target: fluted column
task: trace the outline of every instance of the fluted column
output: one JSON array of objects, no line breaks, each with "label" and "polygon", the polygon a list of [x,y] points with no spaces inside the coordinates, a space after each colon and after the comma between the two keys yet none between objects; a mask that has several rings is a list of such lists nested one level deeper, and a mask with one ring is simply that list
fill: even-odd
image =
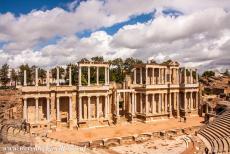
[{"label": "fluted column", "polygon": [[69,99],[69,120],[72,120],[72,96],[70,96]]},{"label": "fluted column", "polygon": [[79,66],[78,69],[78,85],[81,86],[82,85],[81,82],[81,66]]},{"label": "fluted column", "polygon": [[145,97],[145,114],[148,114],[149,112],[149,105],[148,98],[148,94],[146,94]]},{"label": "fluted column", "polygon": [[24,72],[24,86],[27,86],[27,73],[25,69]]},{"label": "fluted column", "polygon": [[70,65],[69,70],[69,86],[72,86],[72,70]]},{"label": "fluted column", "polygon": [[47,116],[47,121],[50,122],[50,98],[48,97],[46,98],[47,102],[46,103],[47,107],[46,110],[47,108],[46,112]]},{"label": "fluted column", "polygon": [[60,121],[60,104],[59,100],[60,102],[60,97],[57,97],[57,103],[56,107],[57,113],[57,121]]},{"label": "fluted column", "polygon": [[156,109],[155,98],[155,94],[152,94],[152,113],[155,114],[156,113]]},{"label": "fluted column", "polygon": [[46,82],[46,84],[49,88],[50,84],[50,77],[49,70],[47,70],[46,75],[46,79],[47,77]]},{"label": "fluted column", "polygon": [[136,68],[134,68],[134,79],[133,84],[136,84]]},{"label": "fluted column", "polygon": [[38,68],[35,68],[35,86],[38,86]]},{"label": "fluted column", "polygon": [[107,101],[107,96],[104,96],[104,101],[105,99],[104,106],[104,117],[107,118],[107,107],[108,109],[107,104],[108,106]]},{"label": "fluted column", "polygon": [[88,85],[89,87],[91,83],[90,82],[90,67],[88,67],[88,83],[87,81]]},{"label": "fluted column", "polygon": [[176,95],[177,97],[177,118],[181,117],[180,116],[180,105],[179,92],[175,94],[178,94]]},{"label": "fluted column", "polygon": [[88,110],[88,119],[91,119],[91,109],[90,100],[90,96],[88,96],[88,100],[87,104]]},{"label": "fluted column", "polygon": [[56,82],[57,86],[59,86],[59,67],[57,67],[57,82],[56,80],[57,84]]},{"label": "fluted column", "polygon": [[78,100],[79,98],[79,101],[78,106],[79,104],[78,108],[79,120],[80,122],[82,119],[82,96],[79,96]]},{"label": "fluted column", "polygon": [[39,103],[38,100],[39,100],[36,96],[35,101],[35,121],[37,124],[39,116],[39,112],[38,107]]},{"label": "fluted column", "polygon": [[142,66],[140,69],[140,84],[144,84],[143,83],[142,70]]},{"label": "fluted column", "polygon": [[99,117],[99,96],[96,96],[96,112],[97,110],[96,115],[98,119]]},{"label": "fluted column", "polygon": [[168,101],[169,105],[169,116],[171,119],[172,115],[172,108],[171,97],[171,93],[167,94],[169,95]]},{"label": "fluted column", "polygon": [[27,113],[28,115],[27,110],[27,98],[24,98],[23,112],[23,119],[27,121],[28,121],[28,120]]}]

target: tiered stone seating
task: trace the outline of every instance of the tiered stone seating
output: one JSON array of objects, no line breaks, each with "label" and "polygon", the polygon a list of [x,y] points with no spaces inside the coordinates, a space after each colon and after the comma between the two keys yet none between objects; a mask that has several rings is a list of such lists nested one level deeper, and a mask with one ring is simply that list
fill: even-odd
[{"label": "tiered stone seating", "polygon": [[230,152],[230,111],[229,109],[225,109],[227,110],[222,114],[217,117],[212,123],[206,125],[205,127],[198,131],[198,135],[202,135],[201,139],[205,138],[206,140],[207,141],[203,140],[203,142],[207,144],[206,146],[209,150],[210,153],[214,152],[215,153],[226,153]]}]

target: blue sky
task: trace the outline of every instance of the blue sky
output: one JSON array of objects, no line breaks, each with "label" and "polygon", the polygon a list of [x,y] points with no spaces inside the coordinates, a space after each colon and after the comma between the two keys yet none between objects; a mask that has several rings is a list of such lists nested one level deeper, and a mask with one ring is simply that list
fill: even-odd
[{"label": "blue sky", "polygon": [[74,62],[84,57],[89,58],[93,56],[102,56],[106,59],[134,57],[145,61],[151,59],[161,62],[168,59],[172,59],[180,62],[183,66],[196,67],[203,69],[223,69],[229,66],[230,56],[229,52],[230,48],[230,17],[229,13],[230,7],[230,0],[224,0],[220,1],[212,0],[152,0],[140,2],[140,0],[89,0],[85,1],[73,0],[0,0],[0,65],[7,62],[12,66],[16,67],[23,63],[27,63],[31,65],[38,65],[42,67],[58,65],[63,65],[67,63]]}]

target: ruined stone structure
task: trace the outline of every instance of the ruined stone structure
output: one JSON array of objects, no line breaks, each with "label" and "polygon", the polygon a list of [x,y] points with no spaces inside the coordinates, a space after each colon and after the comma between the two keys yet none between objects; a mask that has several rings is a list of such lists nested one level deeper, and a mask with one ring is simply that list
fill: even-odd
[{"label": "ruined stone structure", "polygon": [[[24,73],[24,85],[20,87],[23,97],[23,118],[27,120],[33,127],[48,126],[46,127],[53,126],[60,127],[67,126],[71,128],[103,126],[107,126],[113,123],[120,123],[124,121],[128,121],[133,122],[137,121],[148,122],[156,119],[167,118],[176,118],[197,115],[198,111],[199,97],[199,91],[198,76],[196,70],[184,68],[180,68],[178,62],[171,62],[162,64],[150,63],[135,65],[132,70],[132,75],[124,83],[123,88],[118,88],[109,82],[109,64],[106,62],[78,62],[78,85],[72,85],[71,67],[69,71],[69,85],[60,85],[59,80],[59,75],[57,75],[56,83],[56,85],[50,85],[50,73],[48,70],[47,73],[46,86],[38,86],[38,70],[36,70],[36,80],[34,86],[27,86],[26,71]],[[57,68],[57,74],[59,73],[59,68]]]}]

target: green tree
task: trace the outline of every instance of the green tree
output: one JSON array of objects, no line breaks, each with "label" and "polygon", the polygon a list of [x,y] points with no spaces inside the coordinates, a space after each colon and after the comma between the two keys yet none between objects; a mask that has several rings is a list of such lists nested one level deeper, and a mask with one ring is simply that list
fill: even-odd
[{"label": "green tree", "polygon": [[91,60],[97,62],[104,62],[104,60],[103,56],[94,56],[96,57],[92,57]]},{"label": "green tree", "polygon": [[18,80],[18,76],[15,70],[16,69],[12,69],[11,74],[11,80],[16,83],[15,84],[15,86]]},{"label": "green tree", "polygon": [[108,62],[111,64],[110,75],[110,80],[113,81],[120,83],[122,83],[123,82],[125,77],[124,70],[124,63],[122,59],[123,58],[117,58]]},{"label": "green tree", "polygon": [[205,71],[202,75],[202,77],[211,77],[215,75],[216,74],[212,71]]},{"label": "green tree", "polygon": [[130,74],[132,69],[134,68],[132,67],[136,64],[140,64],[144,62],[141,61],[143,60],[135,59],[131,57],[132,58],[126,58],[124,62],[124,68],[125,72]]},{"label": "green tree", "polygon": [[43,69],[42,68],[38,68],[38,77],[43,81],[46,77],[46,71]]},{"label": "green tree", "polygon": [[8,64],[4,64],[4,66],[3,64],[0,70],[0,81],[3,86],[7,86],[6,85],[10,80],[9,76],[8,78],[9,69],[9,65]]},{"label": "green tree", "polygon": [[18,78],[21,84],[23,85],[24,79],[24,70],[26,70],[27,82],[29,84],[33,83],[32,82],[32,75],[31,68],[27,65],[29,64],[24,64],[26,65],[22,65],[18,68],[20,69],[19,73]]}]

